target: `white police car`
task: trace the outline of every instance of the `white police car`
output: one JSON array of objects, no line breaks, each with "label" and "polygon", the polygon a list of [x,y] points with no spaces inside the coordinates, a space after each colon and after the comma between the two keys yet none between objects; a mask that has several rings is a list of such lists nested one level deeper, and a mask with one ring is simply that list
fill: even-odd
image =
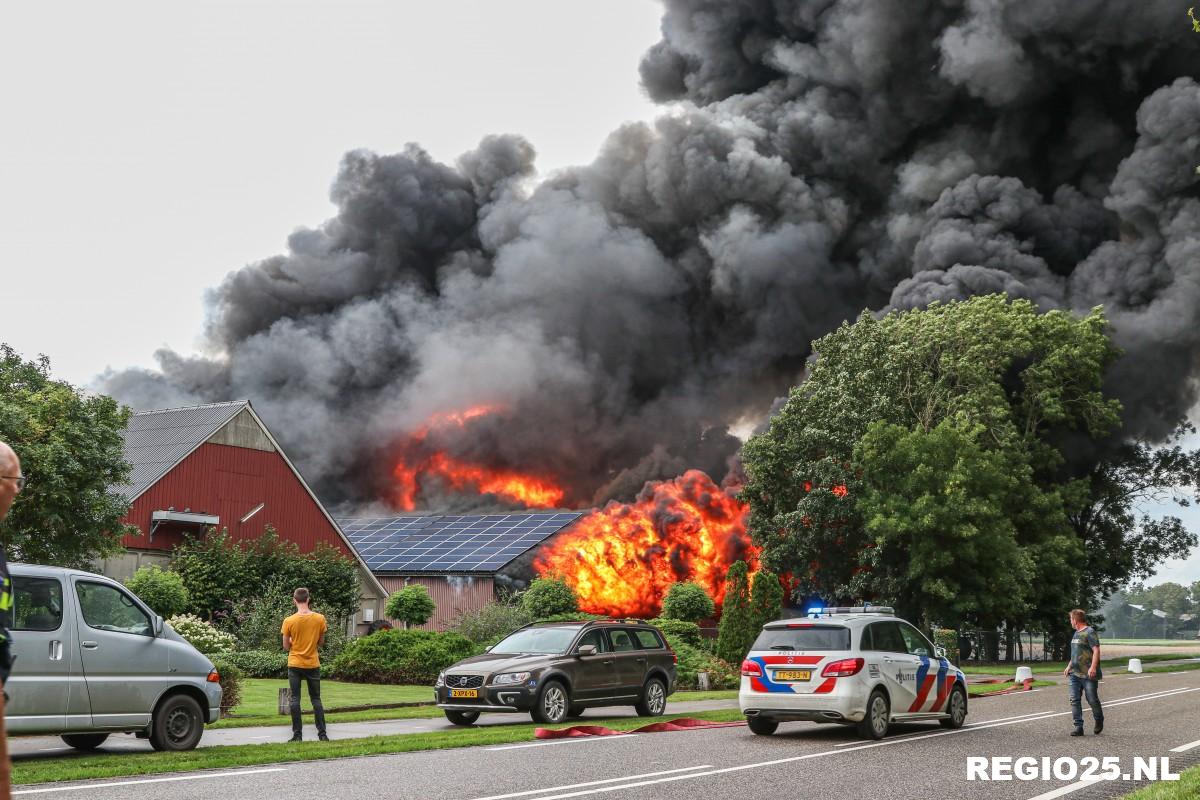
[{"label": "white police car", "polygon": [[767,622],[742,664],[739,706],[754,734],[772,735],[782,721],[854,724],[863,738],[883,739],[891,722],[938,721],[945,728],[961,728],[967,713],[967,694],[964,674],[946,660],[943,648],[935,648],[915,627],[900,619],[888,607],[810,609],[808,617]]}]

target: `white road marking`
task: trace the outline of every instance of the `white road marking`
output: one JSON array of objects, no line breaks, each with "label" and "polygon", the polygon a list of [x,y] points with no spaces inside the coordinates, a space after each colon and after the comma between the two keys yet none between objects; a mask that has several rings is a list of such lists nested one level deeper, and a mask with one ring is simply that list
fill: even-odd
[{"label": "white road marking", "polygon": [[1168,752],[1177,753],[1185,752],[1195,748],[1200,747],[1200,740],[1198,740],[1172,749]]},{"label": "white road marking", "polygon": [[171,782],[245,776],[250,775],[286,771],[286,768],[276,767],[217,773],[210,773],[132,780],[65,786],[60,786],[32,789],[20,789],[12,791],[13,796],[100,789],[114,787]]},{"label": "white road marking", "polygon": [[495,751],[536,747],[541,747],[574,743],[597,741],[604,741],[625,740],[639,737],[641,734],[623,734],[612,736],[593,736],[569,738],[557,740],[522,744],[498,746],[485,748],[490,751]]},{"label": "white road marking", "polygon": [[1027,800],[1049,800],[1067,795],[1081,789],[1095,785],[1099,779],[1093,779],[1083,780],[1037,795]]},{"label": "white road marking", "polygon": [[[731,773],[752,769],[796,762],[873,748],[905,743],[916,740],[964,733],[976,730],[1038,721],[1068,715],[1070,711],[1060,712],[1050,712],[1036,716],[984,723],[974,726],[951,730],[934,731],[922,736],[875,742],[839,750],[830,750],[768,761],[664,777],[620,783],[613,786],[604,786],[551,795],[543,795],[537,800],[556,800],[610,792],[650,785]],[[1157,699],[1200,690],[1200,688],[1185,688],[1178,689],[1121,699],[1107,705],[1114,706]]]},{"label": "white road marking", "polygon": [[479,798],[476,800],[502,800],[553,791],[578,788],[642,778],[659,776],[710,768],[713,765],[696,765],[698,766],[648,773],[639,775],[616,778],[545,788]]}]

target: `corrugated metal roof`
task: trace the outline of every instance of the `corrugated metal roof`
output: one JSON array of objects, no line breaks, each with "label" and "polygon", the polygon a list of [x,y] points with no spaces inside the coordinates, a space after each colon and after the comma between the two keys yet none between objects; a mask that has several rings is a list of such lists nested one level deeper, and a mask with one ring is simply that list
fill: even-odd
[{"label": "corrugated metal roof", "polygon": [[115,488],[130,500],[138,496],[197,447],[212,436],[249,404],[247,400],[180,408],[143,412],[132,415],[124,434],[124,454],[132,469],[129,483]]}]

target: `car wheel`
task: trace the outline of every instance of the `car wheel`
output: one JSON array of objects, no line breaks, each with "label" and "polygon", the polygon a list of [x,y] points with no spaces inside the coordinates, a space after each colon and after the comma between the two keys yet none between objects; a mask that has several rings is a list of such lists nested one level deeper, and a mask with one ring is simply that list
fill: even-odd
[{"label": "car wheel", "polygon": [[184,751],[194,749],[198,744],[203,733],[204,719],[200,706],[191,696],[176,694],[169,697],[163,701],[155,712],[152,721],[150,741],[155,750],[164,751]]},{"label": "car wheel", "polygon": [[777,729],[779,724],[777,721],[758,717],[747,717],[747,725],[752,732],[757,735],[768,736],[773,734]]},{"label": "car wheel", "polygon": [[554,724],[559,723],[566,719],[568,713],[569,701],[566,688],[560,681],[552,680],[544,684],[538,695],[537,701],[534,708],[531,712],[534,721],[545,724]]},{"label": "car wheel", "polygon": [[665,712],[666,698],[666,686],[660,678],[654,677],[647,681],[643,689],[642,696],[639,702],[635,704],[635,709],[640,716],[660,716]]},{"label": "car wheel", "polygon": [[100,747],[110,735],[106,733],[96,733],[94,734],[65,734],[61,737],[66,744],[71,747],[81,751],[93,751]]},{"label": "car wheel", "polygon": [[871,694],[866,705],[866,713],[863,720],[857,724],[857,731],[861,737],[878,740],[884,738],[888,730],[890,714],[890,706],[887,696],[883,691],[876,689]]},{"label": "car wheel", "polygon": [[960,687],[955,687],[952,691],[948,703],[947,712],[950,714],[949,719],[940,720],[940,725],[944,728],[953,729],[957,729],[963,726],[967,712],[967,701],[965,691]]},{"label": "car wheel", "polygon": [[576,704],[571,704],[568,709],[568,716],[575,718],[582,716],[587,707]]},{"label": "car wheel", "polygon": [[469,726],[474,724],[480,716],[480,712],[476,711],[460,711],[446,710],[445,715],[448,721],[455,725],[464,726]]}]

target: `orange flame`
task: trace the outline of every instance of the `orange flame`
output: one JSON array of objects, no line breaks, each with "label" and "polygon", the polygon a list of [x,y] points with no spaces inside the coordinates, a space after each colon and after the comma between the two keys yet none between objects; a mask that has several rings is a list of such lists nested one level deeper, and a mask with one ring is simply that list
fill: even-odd
[{"label": "orange flame", "polygon": [[689,580],[702,585],[718,605],[724,599],[726,574],[730,565],[739,558],[747,562],[752,572],[758,569],[758,553],[745,530],[748,508],[701,471],[691,470],[676,479],[647,485],[633,504],[611,502],[603,509],[590,513],[549,543],[535,558],[534,566],[539,575],[560,574],[578,593],[580,609],[590,613],[652,617],[660,613],[662,599],[673,582]]},{"label": "orange flame", "polygon": [[459,412],[452,412],[435,415],[409,437],[401,448],[403,453],[393,469],[395,488],[392,495],[392,504],[405,511],[415,511],[423,477],[434,477],[453,490],[495,495],[509,501],[533,508],[552,508],[561,505],[565,492],[552,478],[523,473],[515,470],[497,468],[456,459],[440,449],[429,453],[423,445],[433,429],[450,427],[465,428],[471,420],[499,412],[499,408],[491,406],[478,406]]}]

